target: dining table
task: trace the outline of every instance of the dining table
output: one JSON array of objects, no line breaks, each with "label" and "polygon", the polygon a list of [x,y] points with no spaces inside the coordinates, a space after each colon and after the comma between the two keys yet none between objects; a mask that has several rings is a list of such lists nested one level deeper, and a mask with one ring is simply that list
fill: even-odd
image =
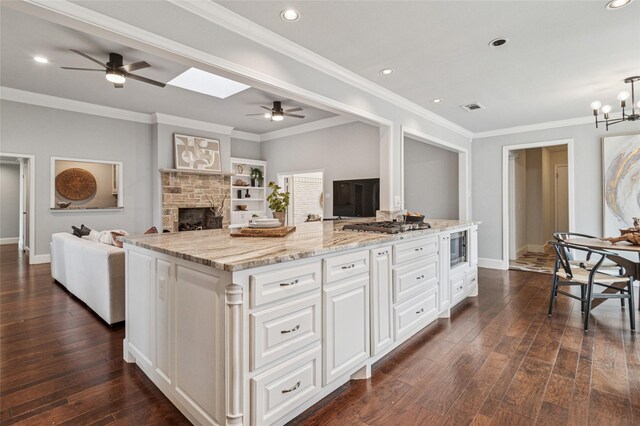
[{"label": "dining table", "polygon": [[[566,241],[574,245],[611,252],[607,257],[625,268],[626,271],[631,271],[635,281],[640,281],[640,245],[635,245],[629,242],[625,241],[618,242],[614,244],[609,241],[598,238],[588,238],[581,237],[577,238],[572,238]],[[620,252],[627,252],[636,253],[638,257],[635,261],[626,258],[619,255]],[[606,299],[595,299],[592,303],[592,309],[608,300]],[[615,288],[605,288],[602,293],[616,293]],[[640,305],[637,309],[640,310]]]}]

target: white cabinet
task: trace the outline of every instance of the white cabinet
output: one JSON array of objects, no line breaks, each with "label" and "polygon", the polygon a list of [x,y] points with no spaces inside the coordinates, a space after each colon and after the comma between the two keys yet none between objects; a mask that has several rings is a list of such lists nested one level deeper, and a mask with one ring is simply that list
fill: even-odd
[{"label": "white cabinet", "polygon": [[450,277],[451,299],[451,305],[453,306],[462,301],[466,296],[465,287],[465,283],[466,271],[463,267],[459,267],[452,271]]},{"label": "white cabinet", "polygon": [[478,225],[473,225],[475,226],[470,227],[468,235],[469,241],[469,260],[471,268],[477,267],[478,263]]},{"label": "white cabinet", "polygon": [[345,279],[329,285],[325,285],[323,289],[323,308],[324,312],[323,323],[324,340],[323,355],[324,385],[326,385],[357,366],[369,357],[369,273]]},{"label": "white cabinet", "polygon": [[391,271],[391,246],[370,250],[371,259],[370,278],[371,308],[371,355],[379,354],[393,343],[392,330],[393,325],[392,316],[392,294]]},{"label": "white cabinet", "polygon": [[[450,255],[449,246],[450,237],[448,233],[439,236],[439,264],[440,278],[438,284],[439,302],[438,309],[441,313],[449,309],[451,300],[451,287],[449,281]],[[443,316],[448,316],[448,310],[447,313]]]},{"label": "white cabinet", "polygon": [[395,316],[395,339],[400,340],[413,334],[417,328],[421,328],[437,318],[438,311],[437,288],[421,293],[415,297],[410,299],[405,302],[398,305],[394,308]]},{"label": "white cabinet", "polygon": [[412,263],[395,269],[393,273],[393,293],[394,303],[399,303],[407,299],[416,294],[426,290],[433,286],[437,286],[438,276],[438,259],[437,252],[417,263]]}]

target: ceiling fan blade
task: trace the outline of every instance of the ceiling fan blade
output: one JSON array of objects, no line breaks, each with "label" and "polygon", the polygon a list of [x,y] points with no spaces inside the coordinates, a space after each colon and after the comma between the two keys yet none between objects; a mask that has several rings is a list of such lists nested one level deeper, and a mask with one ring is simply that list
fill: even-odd
[{"label": "ceiling fan blade", "polygon": [[166,84],[153,80],[140,76],[133,74],[126,73],[126,78],[130,78],[136,80],[150,84],[160,87],[165,88]]},{"label": "ceiling fan blade", "polygon": [[124,86],[124,84],[122,84],[114,83],[114,88],[123,88]]},{"label": "ceiling fan blade", "polygon": [[260,116],[264,117],[265,115],[264,113],[260,113],[258,114],[247,114],[244,116]]},{"label": "ceiling fan blade", "polygon": [[296,114],[290,114],[285,112],[284,115],[288,117],[297,118],[301,119],[305,118],[305,116]]},{"label": "ceiling fan blade", "polygon": [[133,63],[119,67],[120,70],[125,72],[128,73],[141,69],[151,67],[149,66],[151,65],[144,61],[140,61],[140,62]]},{"label": "ceiling fan blade", "polygon": [[68,67],[61,67],[61,69],[71,70],[90,71],[96,71],[103,72],[104,74],[105,70],[103,69],[90,69],[86,68]]},{"label": "ceiling fan blade", "polygon": [[108,68],[106,64],[99,61],[84,53],[77,50],[71,49],[69,49],[73,52],[90,60],[104,67],[104,68]]},{"label": "ceiling fan blade", "polygon": [[260,106],[260,107],[269,111],[272,111],[272,108],[271,108],[264,106]]},{"label": "ceiling fan blade", "polygon": [[287,113],[293,112],[302,111],[303,111],[303,108],[299,107],[297,107],[295,108],[290,109],[283,111]]}]

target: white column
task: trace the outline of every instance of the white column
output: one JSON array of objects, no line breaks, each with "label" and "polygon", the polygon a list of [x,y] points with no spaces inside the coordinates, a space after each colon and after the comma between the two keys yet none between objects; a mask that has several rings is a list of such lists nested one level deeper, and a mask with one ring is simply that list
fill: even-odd
[{"label": "white column", "polygon": [[243,288],[235,284],[231,284],[226,287],[226,381],[226,425],[243,425],[243,412],[242,353],[242,318]]}]

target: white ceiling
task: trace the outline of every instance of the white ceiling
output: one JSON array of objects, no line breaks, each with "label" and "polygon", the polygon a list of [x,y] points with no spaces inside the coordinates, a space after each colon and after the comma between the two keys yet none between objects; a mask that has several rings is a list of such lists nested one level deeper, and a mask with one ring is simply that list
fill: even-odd
[{"label": "white ceiling", "polygon": [[[217,1],[223,6],[360,75],[474,132],[587,116],[591,113],[589,105],[594,99],[617,106],[616,93],[629,87],[621,81],[626,77],[640,74],[640,0],[618,11],[606,11],[607,0],[577,1],[395,1]],[[291,6],[300,12],[301,18],[295,22],[284,22],[279,12]],[[498,37],[509,37],[509,43],[501,48],[488,48],[489,41]],[[486,109],[468,113],[459,106],[473,102],[481,103]],[[388,76],[380,76],[379,70],[392,67],[396,71]],[[443,98],[443,103],[433,104],[434,98]]]},{"label": "white ceiling", "polygon": [[[123,55],[125,64],[145,60],[152,66],[135,73],[165,83],[184,71],[187,67],[99,38],[7,8],[2,6],[0,20],[1,49],[0,82],[2,86],[144,113],[162,113],[229,126],[237,130],[261,134],[334,116],[335,114],[251,88],[224,99],[219,99],[171,86],[161,88],[131,80],[127,81],[123,89],[114,89],[102,73],[61,70],[60,66],[95,68],[94,63],[70,51],[76,49],[107,63],[108,52],[115,52]],[[302,107],[305,119],[286,118],[282,123],[246,117],[245,114],[265,112],[259,105],[270,106],[274,100],[282,100],[284,108]],[[36,55],[42,55],[51,60],[49,64],[38,64],[32,58]]]}]

